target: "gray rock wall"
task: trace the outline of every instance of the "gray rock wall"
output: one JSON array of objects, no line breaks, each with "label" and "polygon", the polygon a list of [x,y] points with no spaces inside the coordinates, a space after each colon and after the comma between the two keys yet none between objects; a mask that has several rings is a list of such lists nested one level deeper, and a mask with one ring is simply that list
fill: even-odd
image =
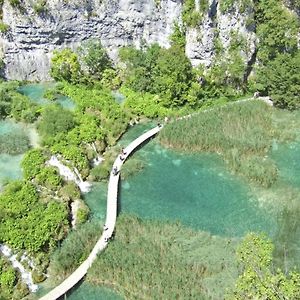
[{"label": "gray rock wall", "polygon": [[[169,37],[172,32],[174,22],[181,22],[182,0],[161,0],[159,6],[152,0],[47,0],[46,13],[38,15],[34,10],[31,4],[37,1],[23,0],[23,12],[11,7],[8,0],[4,0],[3,8],[3,22],[10,26],[10,30],[6,33],[1,35],[0,40],[5,66],[5,75],[7,79],[30,80],[50,80],[49,71],[50,61],[53,50],[68,47],[74,49],[79,46],[82,41],[92,38],[101,39],[102,44],[106,47],[111,57],[116,60],[119,47],[132,44],[138,47],[144,40],[149,44],[156,42],[165,47],[169,47]],[[235,30],[244,35],[249,41],[250,47],[253,51],[255,37],[252,32],[246,29],[245,24],[247,14],[241,15],[236,12],[223,15],[219,12],[216,0],[210,0],[210,10],[204,18],[202,25],[196,28],[188,28],[186,38],[187,38],[186,53],[195,67],[202,62],[209,67],[214,55],[214,36],[217,30],[224,46],[228,46],[229,42],[230,31]],[[245,61],[251,57],[251,53],[245,56]]]}]

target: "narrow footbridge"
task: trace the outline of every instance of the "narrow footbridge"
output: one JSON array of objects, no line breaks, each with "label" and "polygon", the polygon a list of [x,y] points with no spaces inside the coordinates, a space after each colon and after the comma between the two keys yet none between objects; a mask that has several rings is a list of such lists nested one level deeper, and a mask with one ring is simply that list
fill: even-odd
[{"label": "narrow footbridge", "polygon": [[[118,185],[120,174],[120,170],[123,164],[129,155],[139,146],[147,140],[152,137],[159,132],[162,127],[158,126],[143,134],[136,139],[132,142],[124,149],[124,153],[122,156],[118,156],[115,161],[111,172],[108,185],[107,206],[106,220],[103,231],[102,235],[97,242],[87,259],[66,279],[59,285],[52,290],[47,294],[39,300],[55,300],[65,294],[83,278],[86,274],[89,268],[93,262],[96,258],[98,253],[105,249],[107,245],[110,238],[111,238],[115,228],[117,212]],[[117,172],[113,171],[117,169]]]}]

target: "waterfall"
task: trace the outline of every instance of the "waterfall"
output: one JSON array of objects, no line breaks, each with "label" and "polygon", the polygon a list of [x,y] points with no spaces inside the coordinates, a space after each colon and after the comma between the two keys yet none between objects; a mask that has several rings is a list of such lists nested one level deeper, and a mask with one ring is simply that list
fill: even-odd
[{"label": "waterfall", "polygon": [[[13,255],[12,251],[8,246],[0,244],[0,252],[12,263],[12,267],[18,270],[21,274],[22,281],[26,284],[31,292],[36,292],[38,289],[38,285],[34,284],[32,278],[31,272],[28,272],[21,263],[16,259],[17,255]],[[25,254],[23,254],[21,258],[21,261],[27,260],[29,263],[30,267],[34,268],[34,266],[32,262],[27,258]]]},{"label": "waterfall", "polygon": [[93,143],[92,141],[91,146],[92,148],[97,155],[97,157],[93,159],[92,164],[94,166],[96,166],[100,164],[104,159],[105,158],[101,157],[102,156],[98,154],[94,141]]},{"label": "waterfall", "polygon": [[74,181],[75,183],[79,188],[82,193],[90,192],[89,191],[92,185],[88,182],[83,180],[80,174],[76,168],[74,168],[74,172],[68,167],[58,160],[58,158],[54,155],[55,156],[51,156],[50,160],[47,163],[47,164],[58,168],[59,170],[59,174],[69,181]]}]

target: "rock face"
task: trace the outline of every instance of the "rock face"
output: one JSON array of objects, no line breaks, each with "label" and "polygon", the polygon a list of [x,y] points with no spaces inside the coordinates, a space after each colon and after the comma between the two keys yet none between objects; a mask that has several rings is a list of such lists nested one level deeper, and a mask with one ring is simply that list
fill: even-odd
[{"label": "rock face", "polygon": [[[93,38],[100,39],[102,43],[107,49],[110,56],[116,60],[119,47],[132,44],[138,47],[144,42],[150,44],[156,42],[165,47],[170,47],[169,37],[173,30],[174,21],[181,24],[182,0],[51,0],[47,0],[46,5],[38,12],[32,3],[40,1],[22,0],[22,9],[14,8],[10,5],[9,0],[5,0],[3,6],[3,22],[9,25],[9,30],[1,35],[0,40],[5,68],[4,72],[7,79],[30,80],[49,80],[50,61],[53,50],[68,47],[75,49],[85,40]],[[251,30],[246,29],[247,12],[243,15],[236,13],[221,14],[216,0],[210,0],[209,10],[204,16],[202,24],[195,28],[188,28],[186,34],[186,53],[194,66],[202,63],[209,66],[213,58],[214,52],[214,38],[217,31],[225,48],[229,45],[230,37],[230,31],[234,30],[245,36],[249,44],[249,53],[245,56],[245,60],[250,59],[254,46],[255,36]],[[197,0],[197,9],[201,9]]]}]

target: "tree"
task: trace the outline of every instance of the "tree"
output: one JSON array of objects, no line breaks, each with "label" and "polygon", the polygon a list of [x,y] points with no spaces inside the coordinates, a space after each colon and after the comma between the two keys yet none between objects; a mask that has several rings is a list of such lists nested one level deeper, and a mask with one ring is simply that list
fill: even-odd
[{"label": "tree", "polygon": [[112,67],[111,61],[110,60],[107,54],[100,41],[94,40],[90,40],[84,45],[79,49],[80,55],[81,58],[83,62],[87,69],[87,75],[92,77],[97,80],[101,80],[102,79],[102,75],[105,69],[108,69]]},{"label": "tree", "polygon": [[174,46],[168,49],[161,49],[157,61],[156,65],[154,69],[153,80],[153,92],[161,95],[164,99],[162,103],[166,107],[174,107],[183,105],[186,101],[184,96],[186,95],[188,91],[193,77],[192,70],[192,66],[189,60],[186,56],[182,48],[178,46]]},{"label": "tree", "polygon": [[273,100],[275,105],[281,108],[295,109],[300,108],[300,50],[299,50],[293,55],[287,53],[279,54],[274,60],[267,63],[266,66],[261,68],[258,72],[256,79],[257,89],[269,95]]},{"label": "tree", "polygon": [[80,65],[77,54],[72,51],[71,49],[67,48],[60,51],[55,50],[53,53],[53,56],[51,60],[51,65],[50,74],[55,80],[60,81],[66,81],[72,83],[77,83],[80,81],[82,73]]},{"label": "tree", "polygon": [[42,117],[38,125],[38,130],[41,135],[46,138],[49,137],[53,137],[59,133],[65,133],[72,129],[75,125],[75,121],[74,118],[73,113],[67,110],[65,110],[58,106],[47,106],[42,112],[41,117]]},{"label": "tree", "polygon": [[271,267],[273,246],[270,240],[269,240],[262,234],[249,233],[244,239],[237,252],[238,259],[242,266],[243,272],[238,279],[234,291],[227,298],[231,300],[260,299],[276,300],[280,299],[284,300],[293,299],[300,299],[300,274],[295,272],[290,272],[286,277],[281,270],[273,271]]}]

